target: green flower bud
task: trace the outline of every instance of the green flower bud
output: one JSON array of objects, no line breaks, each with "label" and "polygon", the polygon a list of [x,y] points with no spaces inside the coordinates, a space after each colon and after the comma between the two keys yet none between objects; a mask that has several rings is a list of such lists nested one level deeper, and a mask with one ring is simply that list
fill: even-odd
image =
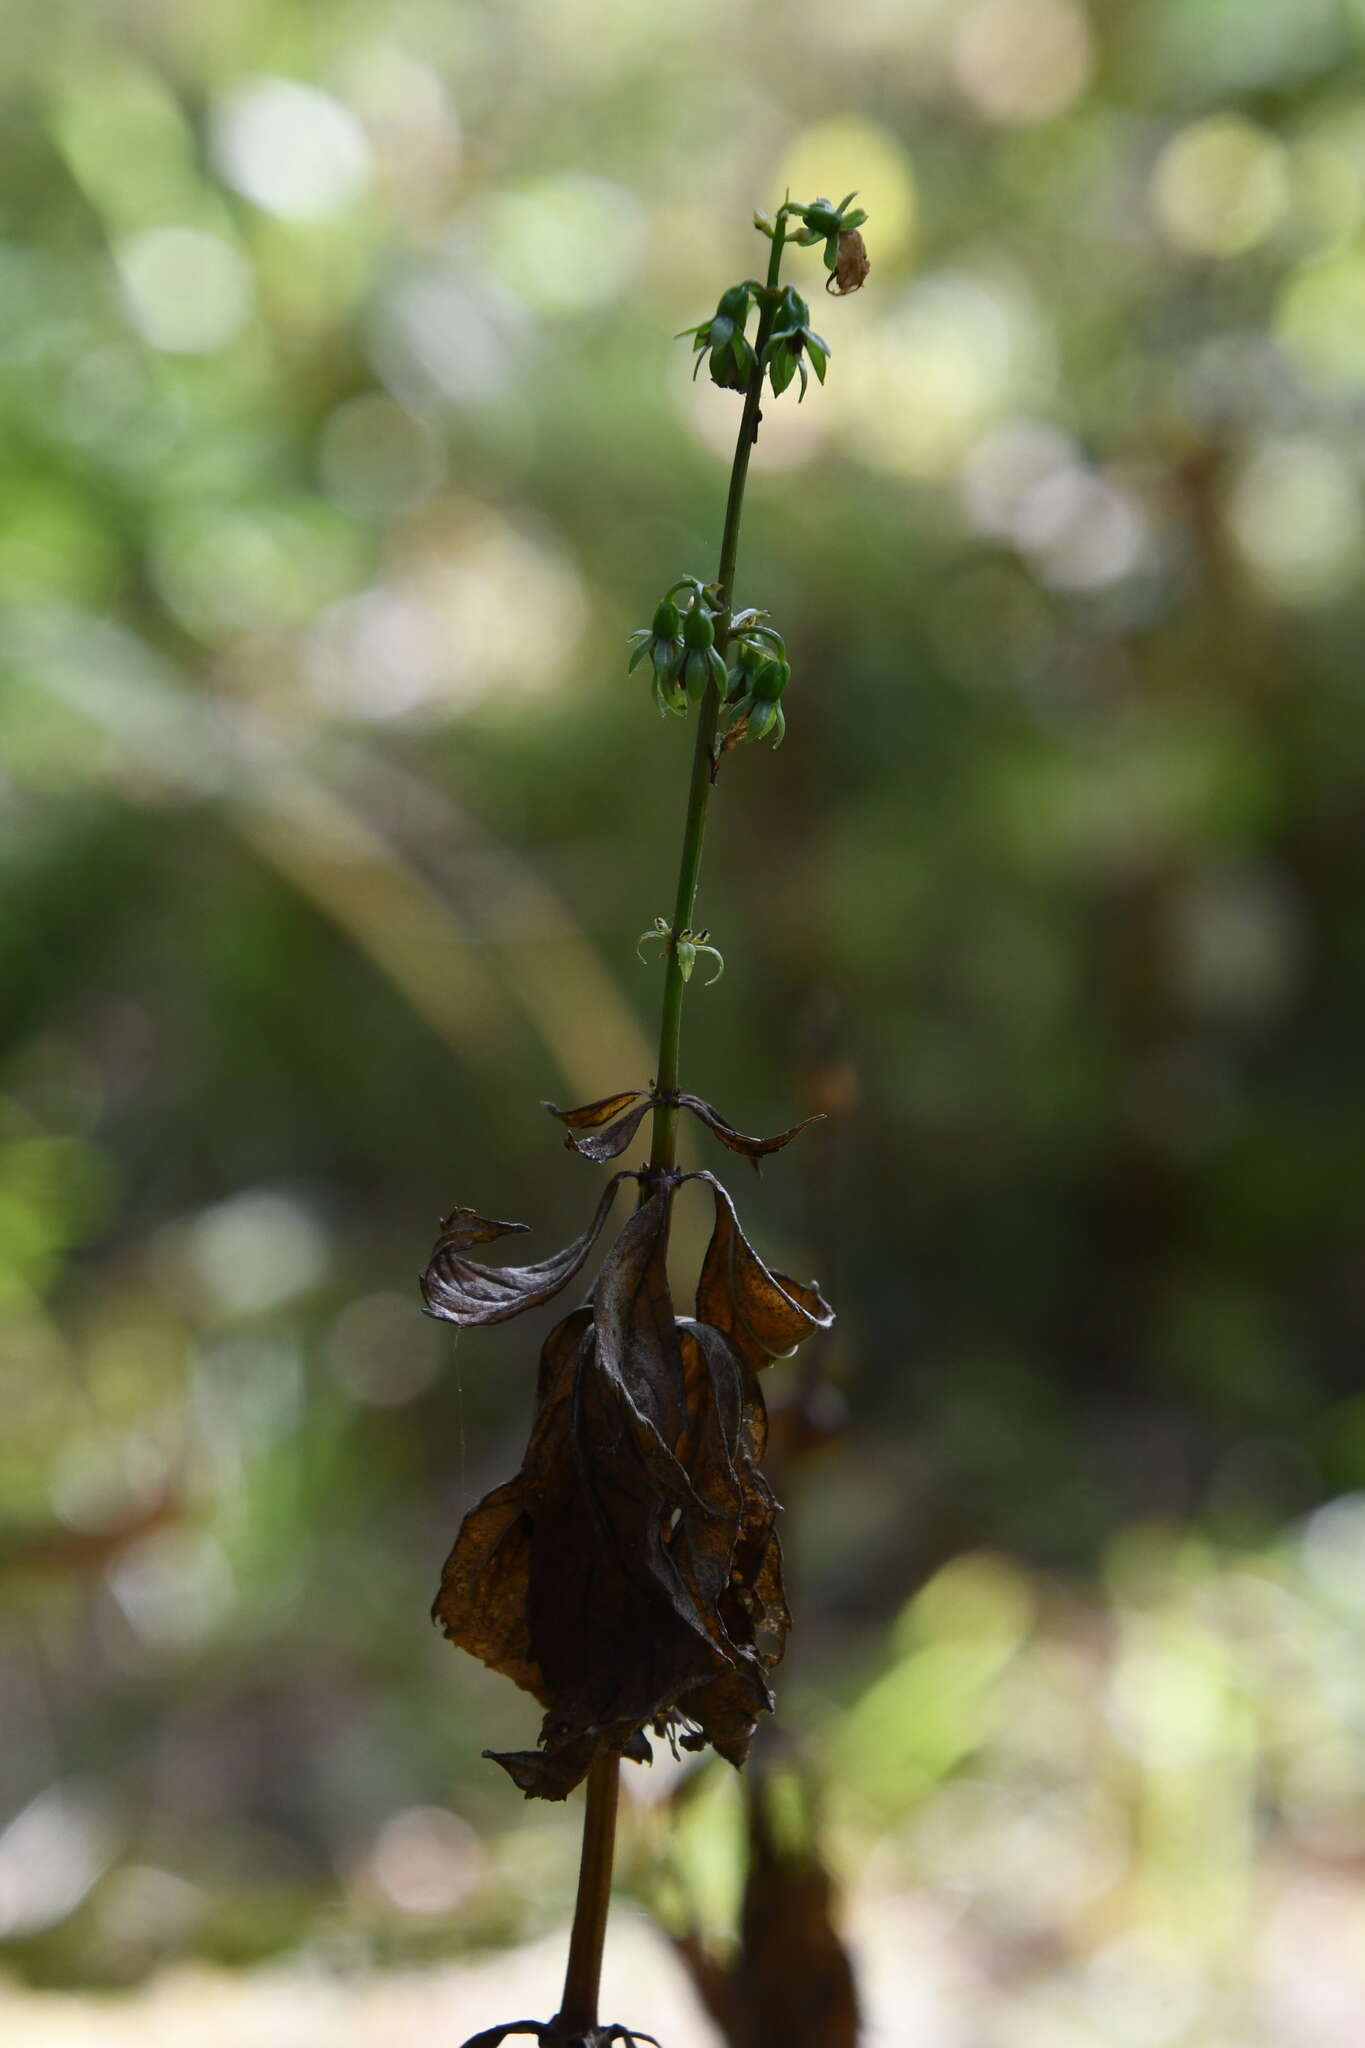
[{"label": "green flower bud", "polygon": [[730,321],[734,326],[742,328],[748,316],[750,301],[750,293],[748,284],[741,283],[726,290],[718,303],[717,318]]},{"label": "green flower bud", "polygon": [[817,238],[837,234],[840,228],[840,212],[826,199],[821,197],[803,210],[802,217],[808,230]]},{"label": "green flower bud", "polygon": [[743,331],[750,312],[753,285],[747,280],[729,288],[722,296],[712,318],[682,332],[692,337],[696,358],[693,375],[699,370],[703,356],[707,354],[711,379],[722,388],[745,390],[756,368],[756,356]]},{"label": "green flower bud", "polygon": [[790,680],[791,674],[790,664],[784,660],[766,659],[760,666],[754,676],[751,687],[756,702],[773,705],[777,703]]},{"label": "green flower bud", "polygon": [[683,623],[683,636],[685,645],[689,651],[698,651],[713,648],[715,639],[714,622],[709,611],[703,605],[696,605],[689,610]]},{"label": "green flower bud", "polygon": [[661,712],[686,712],[686,698],[676,686],[676,679],[685,655],[681,614],[670,596],[666,596],[657,606],[649,628],[638,629],[631,637],[635,645],[628,665],[631,673],[647,656],[653,673],[654,695]]}]

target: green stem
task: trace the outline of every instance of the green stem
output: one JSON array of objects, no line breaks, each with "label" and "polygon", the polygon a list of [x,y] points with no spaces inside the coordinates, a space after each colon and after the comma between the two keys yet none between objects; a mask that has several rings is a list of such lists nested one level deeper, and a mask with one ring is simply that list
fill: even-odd
[{"label": "green stem", "polygon": [[[587,1779],[582,1854],[563,1998],[556,2028],[566,2034],[590,2030],[597,2025],[599,1986],[610,1894],[619,1788],[619,1756],[604,1752],[593,1763]],[[714,683],[708,688],[698,718],[662,1008],[657,1078],[660,1093],[677,1093],[684,980],[676,951],[677,935],[693,922],[721,699]],[[763,380],[762,355],[774,318],[786,222],[785,211],[777,216],[755,345],[757,363],[746,391],[731,473],[717,581],[722,607],[716,626],[716,645],[723,655],[727,646],[744,494],[751,452],[757,438]],[[676,1160],[676,1106],[664,1103],[654,1108],[651,1169],[672,1170]]]},{"label": "green stem", "polygon": [[[721,699],[717,686],[709,683],[698,717],[663,996],[656,1083],[660,1095],[676,1094],[678,1088],[683,1000],[686,986],[676,948],[679,933],[693,925]],[[768,296],[762,305],[755,343],[756,365],[747,387],[732,466],[717,580],[723,609],[717,621],[716,646],[723,656],[727,648],[744,496],[751,452],[757,438],[764,373],[762,355],[774,319],[786,224],[785,212],[780,212],[775,223],[766,282]],[[654,1109],[650,1167],[655,1170],[672,1170],[676,1157],[677,1107],[664,1101]]]},{"label": "green stem", "polygon": [[564,1990],[556,2027],[566,2035],[585,2032],[597,2026],[599,1985],[610,1897],[619,1786],[619,1758],[614,1752],[600,1752],[588,1773],[579,1879]]}]

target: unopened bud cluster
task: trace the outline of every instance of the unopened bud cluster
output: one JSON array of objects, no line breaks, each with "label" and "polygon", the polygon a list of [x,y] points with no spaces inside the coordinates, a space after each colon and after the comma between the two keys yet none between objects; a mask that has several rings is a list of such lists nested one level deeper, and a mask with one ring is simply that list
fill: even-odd
[{"label": "unopened bud cluster", "polygon": [[780,700],[792,674],[781,635],[770,625],[762,622],[764,615],[754,612],[740,615],[733,624],[730,648],[733,659],[727,673],[727,689],[719,719],[718,752],[723,752],[745,740],[760,740],[772,734],[774,747],[780,745],[787,725]]},{"label": "unopened bud cluster", "polygon": [[[700,701],[711,682],[723,691],[726,681],[726,665],[716,647],[717,608],[710,600],[712,595],[696,579],[686,578],[674,585],[659,602],[649,627],[638,629],[629,637],[636,644],[628,666],[631,671],[648,656],[652,672],[654,697],[661,714],[685,716],[690,703]],[[690,602],[681,610],[676,600],[679,592],[690,592]]]},{"label": "unopened bud cluster", "polygon": [[[785,719],[780,700],[792,674],[782,637],[759,610],[745,610],[726,621],[718,590],[684,578],[660,600],[650,625],[634,631],[630,670],[649,658],[654,696],[661,713],[684,716],[714,682],[721,699],[716,756],[747,739],[761,739],[771,734],[777,746],[785,735]],[[725,657],[717,644],[718,625],[725,633]],[[681,609],[676,598],[684,590],[691,595]]]}]

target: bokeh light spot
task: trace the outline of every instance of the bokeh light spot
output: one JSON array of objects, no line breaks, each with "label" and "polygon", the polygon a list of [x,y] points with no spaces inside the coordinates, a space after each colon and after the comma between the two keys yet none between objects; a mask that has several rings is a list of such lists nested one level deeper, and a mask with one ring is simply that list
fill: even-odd
[{"label": "bokeh light spot", "polygon": [[371,148],[358,120],[335,99],[315,87],[284,78],[267,77],[250,80],[231,91],[214,110],[210,131],[212,155],[222,177],[232,188],[264,210],[285,220],[312,221],[328,218],[351,204],[370,182]]},{"label": "bokeh light spot", "polygon": [[211,354],[229,345],[240,333],[251,314],[253,295],[251,275],[244,257],[222,236],[191,226],[164,226],[133,235],[116,246],[115,259],[129,317],[138,333],[154,348],[170,353]]},{"label": "bokeh light spot", "polygon": [[393,1293],[374,1293],[350,1302],[338,1315],[326,1339],[326,1358],[337,1378],[356,1401],[375,1407],[397,1407],[409,1402],[431,1385],[440,1373],[444,1347],[440,1330],[421,1314],[410,1297]]},{"label": "bokeh light spot", "polygon": [[1358,483],[1349,464],[1333,449],[1313,437],[1300,436],[1268,440],[1251,457],[1233,482],[1226,508],[1227,522],[1235,545],[1255,577],[1274,596],[1290,603],[1314,604],[1340,595],[1358,579],[1360,550],[1365,531]]},{"label": "bokeh light spot", "polygon": [[569,314],[609,303],[619,297],[637,269],[646,242],[643,209],[625,188],[599,178],[563,172],[494,196],[483,219],[485,256],[490,273],[532,310],[547,315]]},{"label": "bokeh light spot", "polygon": [[972,107],[987,120],[1003,126],[1026,126],[1044,122],[1064,113],[1086,89],[1092,70],[1091,38],[1085,15],[1068,0],[981,0],[964,18],[953,41],[952,66],[957,83]]},{"label": "bokeh light spot", "polygon": [[1304,373],[1328,389],[1365,383],[1365,257],[1354,251],[1342,251],[1305,266],[1289,281],[1276,314],[1275,329],[1278,339]]},{"label": "bokeh light spot", "polygon": [[101,1801],[68,1785],[55,1784],[40,1793],[11,1820],[0,1835],[0,1937],[14,1939],[32,1935],[65,1919],[87,1894],[112,1859],[114,1837],[109,1816]]},{"label": "bokeh light spot", "polygon": [[343,402],[325,421],[320,438],[319,467],[327,493],[346,510],[373,517],[400,511],[427,497],[440,480],[443,464],[435,438],[407,411],[382,394],[369,392]]},{"label": "bokeh light spot", "polygon": [[1161,227],[1175,247],[1194,255],[1226,258],[1240,255],[1264,242],[1282,222],[1289,203],[1289,188],[1285,151],[1276,137],[1237,115],[1218,115],[1188,126],[1168,142],[1157,161],[1152,184],[1153,202]]},{"label": "bokeh light spot", "polygon": [[328,1262],[328,1240],[320,1224],[301,1203],[282,1194],[252,1190],[232,1197],[203,1213],[190,1228],[186,1247],[195,1274],[221,1309],[232,1314],[264,1313],[314,1288],[324,1276]]},{"label": "bokeh light spot", "polygon": [[849,421],[850,441],[871,467],[928,479],[949,476],[981,431],[1014,399],[1045,395],[1051,388],[1054,367],[1050,340],[1027,294],[1011,282],[961,271],[944,271],[921,278],[872,332],[863,336],[830,399]]},{"label": "bokeh light spot", "polygon": [[484,1853],[472,1828],[456,1815],[442,1808],[414,1807],[395,1814],[381,1829],[362,1872],[362,1889],[373,1892],[389,1907],[419,1917],[445,1916],[455,1910],[482,1881]]}]

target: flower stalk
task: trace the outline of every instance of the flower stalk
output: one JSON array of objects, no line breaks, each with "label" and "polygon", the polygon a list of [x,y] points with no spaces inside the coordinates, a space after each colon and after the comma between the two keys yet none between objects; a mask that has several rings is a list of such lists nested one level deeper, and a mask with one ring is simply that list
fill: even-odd
[{"label": "flower stalk", "polygon": [[[601,2048],[653,2038],[598,2019],[599,1987],[608,1914],[621,1760],[649,1761],[649,1733],[690,1751],[709,1745],[740,1766],[760,1715],[775,1704],[765,1675],[781,1656],[788,1626],[774,1498],[760,1467],[768,1429],[758,1373],[834,1319],[817,1286],[768,1269],[743,1234],[729,1193],[712,1174],[677,1171],[677,1118],[684,1108],[755,1169],[805,1127],[749,1138],[702,1098],[679,1090],[683,997],[699,953],[722,957],[693,923],[709,802],[724,752],[748,738],[781,737],[786,722],[778,701],[791,677],[781,636],[759,610],[733,610],[744,493],[766,385],[778,397],[808,359],[823,383],[829,345],[809,330],[807,308],[780,277],[789,220],[832,253],[864,217],[819,199],[754,221],[771,242],[765,281],[730,286],[712,319],[689,331],[716,384],[744,392],[715,583],[679,578],[636,634],[632,670],[645,660],[660,713],[697,717],[673,916],[641,937],[661,941],[665,964],[656,1080],[565,1111],[545,1104],[565,1127],[565,1144],[596,1164],[618,1158],[652,1117],[649,1162],[614,1174],[584,1235],[561,1252],[528,1266],[487,1266],[466,1253],[522,1228],[457,1207],[446,1219],[422,1283],[426,1312],[466,1327],[502,1320],[552,1299],[585,1265],[623,1179],[637,1181],[636,1208],[609,1251],[587,1301],[557,1324],[542,1348],[535,1418],[521,1471],[467,1514],[447,1563],[433,1612],[449,1638],[532,1693],[546,1710],[536,1750],[490,1754],[528,1796],[561,1799],[586,1779],[582,1857],[561,2010],[551,2022],[515,2021],[477,2036],[465,2048],[494,2048],[511,2034],[531,2034],[548,2048]],[[690,1318],[675,1313],[666,1266],[672,1202],[686,1180],[709,1186],[716,1215]]]},{"label": "flower stalk", "polygon": [[[676,1095],[679,1084],[682,1013],[686,984],[677,950],[678,935],[692,925],[698,888],[721,705],[721,692],[714,682],[707,687],[696,729],[661,1012],[657,1073],[660,1095]],[[751,453],[758,436],[764,376],[763,357],[774,321],[787,221],[782,213],[773,228],[763,303],[732,463],[715,590],[721,605],[715,641],[723,658],[727,650],[744,499]],[[654,1110],[650,1168],[655,1172],[673,1171],[676,1161],[677,1108],[664,1100]]]}]

